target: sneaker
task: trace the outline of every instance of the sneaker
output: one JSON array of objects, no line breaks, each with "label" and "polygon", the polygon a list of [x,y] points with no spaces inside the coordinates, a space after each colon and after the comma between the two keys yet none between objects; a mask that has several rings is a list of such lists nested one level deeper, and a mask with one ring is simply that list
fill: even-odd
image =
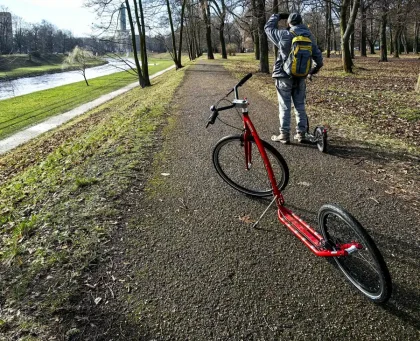
[{"label": "sneaker", "polygon": [[276,142],[280,142],[284,144],[289,144],[290,142],[290,135],[287,133],[282,133],[279,135],[273,135],[271,138],[271,140]]},{"label": "sneaker", "polygon": [[294,140],[297,140],[298,143],[303,143],[307,141],[306,137],[306,133],[304,132],[297,132],[295,136],[294,135]]}]

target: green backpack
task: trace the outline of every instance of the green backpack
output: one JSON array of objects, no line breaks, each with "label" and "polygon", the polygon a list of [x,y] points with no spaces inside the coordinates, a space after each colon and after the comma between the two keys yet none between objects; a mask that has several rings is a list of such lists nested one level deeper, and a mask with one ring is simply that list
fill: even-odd
[{"label": "green backpack", "polygon": [[312,61],[312,42],[309,36],[297,35],[294,31],[289,31],[295,36],[292,40],[292,44],[290,53],[283,66],[283,70],[291,77],[306,77],[311,69]]}]

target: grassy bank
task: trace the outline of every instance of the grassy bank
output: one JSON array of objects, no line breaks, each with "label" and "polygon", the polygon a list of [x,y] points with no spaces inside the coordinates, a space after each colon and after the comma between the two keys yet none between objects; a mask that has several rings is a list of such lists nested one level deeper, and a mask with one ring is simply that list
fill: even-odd
[{"label": "grassy bank", "polygon": [[[0,56],[0,80],[5,79],[14,79],[24,77],[36,76],[48,73],[62,72],[62,65],[66,56],[62,54],[50,55],[43,56],[38,58],[33,56],[29,59],[28,55],[14,55]],[[87,64],[92,67],[108,63],[105,60],[99,59],[97,60],[93,60]],[[69,67],[65,71],[76,69],[73,67]]]},{"label": "grassy bank", "polygon": [[[340,57],[324,58],[325,66],[312,82],[307,82],[307,110],[312,125],[320,124],[327,125],[330,129],[330,136],[342,137],[363,143],[368,143],[394,150],[409,152],[420,155],[420,95],[414,92],[420,66],[420,60],[416,58],[405,58],[395,59],[391,58],[389,63],[378,63],[378,56],[367,58],[355,58],[355,73],[347,76],[342,70]],[[239,77],[249,72],[257,72],[259,62],[254,59],[252,54],[243,54],[228,58],[225,65]],[[256,73],[247,84],[271,101],[277,102],[277,96],[273,81],[270,76]],[[273,65],[273,59],[270,59],[270,65]]]},{"label": "grassy bank", "polygon": [[[89,80],[90,86],[87,86],[83,80],[79,82],[33,93],[1,101],[0,124],[0,138],[3,138],[26,127],[39,122],[47,118],[70,110],[80,105],[91,101],[105,94],[121,88],[130,83],[136,82],[136,77],[124,71],[96,78]],[[156,65],[149,65],[149,71],[151,75],[162,70],[167,68],[174,63],[170,60],[157,60],[151,59],[150,63]]]},{"label": "grassy bank", "polygon": [[[60,316],[77,313],[73,305],[78,299],[78,295],[86,285],[91,285],[87,273],[106,257],[107,251],[112,248],[111,231],[116,228],[127,207],[119,202],[120,195],[126,191],[135,190],[129,184],[146,170],[155,142],[156,131],[166,120],[167,106],[184,75],[183,70],[171,71],[153,81],[153,86],[145,89],[137,88],[117,98],[74,120],[57,130],[46,134],[0,159],[0,217],[2,246],[0,250],[0,300],[2,308],[0,312],[0,334],[7,339],[44,340],[55,334],[60,326]],[[69,329],[68,338],[77,331]]]}]

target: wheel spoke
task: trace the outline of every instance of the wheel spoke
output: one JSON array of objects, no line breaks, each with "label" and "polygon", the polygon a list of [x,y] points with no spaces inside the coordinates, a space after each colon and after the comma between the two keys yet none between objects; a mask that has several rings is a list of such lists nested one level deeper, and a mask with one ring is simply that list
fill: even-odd
[{"label": "wheel spoke", "polygon": [[342,256],[334,258],[339,268],[356,288],[369,298],[380,303],[385,302],[389,298],[391,291],[391,280],[385,263],[383,259],[372,240],[360,224],[348,213],[336,206],[332,205],[325,205],[320,209],[319,216],[319,221],[323,237],[336,249],[341,248],[341,245],[352,243],[360,243],[363,248],[346,256]]},{"label": "wheel spoke", "polygon": [[[271,183],[268,177],[264,162],[254,141],[250,140],[251,146],[251,166],[247,169],[245,162],[245,148],[240,136],[233,136],[222,140],[217,144],[213,153],[213,163],[220,176],[230,185],[236,189],[249,195],[262,196],[267,196],[271,195],[272,191]],[[287,164],[273,147],[263,142],[264,147],[276,178],[280,188],[286,185],[288,178]]]}]

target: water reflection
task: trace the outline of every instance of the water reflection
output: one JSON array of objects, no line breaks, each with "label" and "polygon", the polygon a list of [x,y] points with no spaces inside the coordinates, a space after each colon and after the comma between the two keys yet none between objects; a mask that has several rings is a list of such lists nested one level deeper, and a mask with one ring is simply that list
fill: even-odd
[{"label": "water reflection", "polygon": [[[37,91],[39,91],[77,82],[84,81],[83,77],[79,71],[68,71],[60,73],[49,74],[33,77],[22,78],[10,81],[0,81],[0,100],[1,100],[27,94]],[[121,71],[129,68],[128,64],[134,65],[134,59],[126,59],[126,62],[112,59],[108,59],[108,64],[87,69],[86,74],[87,80]]]}]

